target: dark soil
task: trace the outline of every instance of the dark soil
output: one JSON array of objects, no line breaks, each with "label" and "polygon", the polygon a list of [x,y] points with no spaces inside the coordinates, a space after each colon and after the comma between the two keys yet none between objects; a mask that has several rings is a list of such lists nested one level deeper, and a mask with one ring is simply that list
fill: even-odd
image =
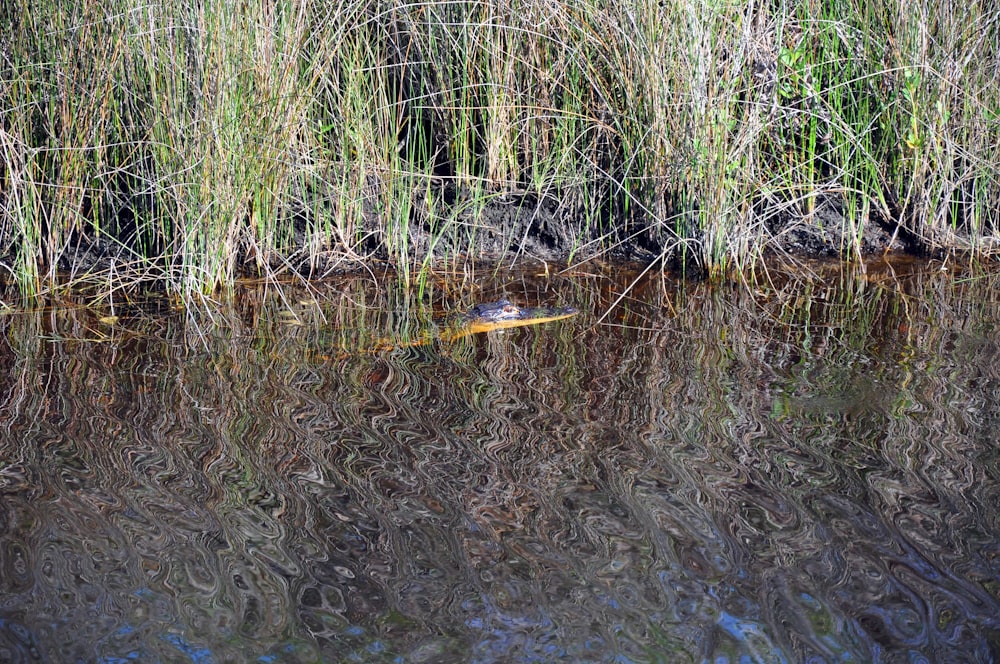
[{"label": "dark soil", "polygon": [[[616,215],[616,226],[606,222],[585,230],[580,229],[580,215],[553,200],[542,200],[532,195],[510,195],[505,198],[496,198],[477,214],[471,212],[459,213],[452,222],[457,228],[474,229],[475,238],[472,243],[462,232],[433,241],[434,230],[419,224],[413,238],[415,253],[425,255],[429,250],[441,258],[460,254],[472,246],[476,252],[475,258],[490,259],[525,257],[546,261],[581,259],[600,254],[616,259],[650,261],[662,259],[675,263],[686,260],[675,249],[679,235],[697,239],[697,233],[671,229],[649,220],[630,218],[623,224]],[[766,251],[777,255],[786,254],[804,257],[849,257],[859,251],[862,256],[890,253],[923,254],[924,248],[907,231],[896,223],[873,217],[862,225],[859,246],[854,248],[855,236],[837,198],[821,200],[808,216],[787,213],[773,218],[768,225],[770,239]]]},{"label": "dark soil", "polygon": [[[424,220],[410,219],[407,241],[409,255],[419,260],[428,255],[444,260],[460,257],[480,261],[503,261],[525,258],[548,262],[577,261],[600,255],[611,259],[648,263],[660,259],[669,264],[689,263],[685,268],[697,268],[697,257],[677,253],[678,237],[698,240],[698,231],[678,229],[647,219],[607,212],[604,221],[582,227],[578,210],[564,200],[527,193],[508,193],[477,202],[462,191],[447,191],[445,201],[452,206],[452,217],[432,224]],[[792,255],[804,257],[846,257],[854,255],[853,236],[839,202],[833,198],[823,199],[808,216],[785,214],[773,217],[767,226],[770,239],[766,250],[776,255]],[[320,244],[330,247],[330,252],[309,253],[308,245],[317,246],[316,238],[309,239],[306,219],[296,218],[285,256],[270,256],[272,267],[290,268],[309,277],[360,269],[359,261],[346,259],[329,238],[320,238]],[[60,264],[63,270],[77,273],[105,269],[123,261],[123,254],[141,254],[127,247],[136,239],[135,231],[117,238],[91,237],[86,233],[75,234]],[[858,248],[862,255],[893,253],[919,254],[925,249],[904,230],[886,220],[870,219],[863,227]],[[366,240],[359,253],[366,261],[393,262],[374,210],[364,228]],[[248,255],[245,260],[249,267],[253,262]]]},{"label": "dark soil", "polygon": [[[425,255],[430,251],[440,258],[462,255],[473,249],[476,259],[495,260],[518,257],[524,257],[547,261],[563,260],[579,250],[584,243],[594,240],[595,234],[581,232],[578,218],[563,204],[551,198],[540,198],[533,194],[515,193],[494,197],[483,207],[476,209],[459,195],[455,202],[456,215],[444,224],[445,228],[433,228],[426,224],[414,224],[410,227],[416,229],[412,237],[416,255]],[[583,252],[599,253],[602,248],[596,244]]]},{"label": "dark soil", "polygon": [[[787,215],[780,217],[770,228],[773,238],[770,249],[775,252],[807,257],[846,257],[854,252],[855,235],[852,231],[850,223],[843,213],[840,201],[834,198],[827,198],[819,202],[811,215],[798,217]],[[890,253],[922,253],[923,249],[905,228],[888,220],[872,217],[862,224],[859,250],[862,256]]]}]

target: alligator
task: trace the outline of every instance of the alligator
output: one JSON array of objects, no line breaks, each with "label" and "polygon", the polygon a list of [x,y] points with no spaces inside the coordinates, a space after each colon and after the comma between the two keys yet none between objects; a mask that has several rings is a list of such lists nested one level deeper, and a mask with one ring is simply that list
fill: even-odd
[{"label": "alligator", "polygon": [[397,339],[388,338],[380,339],[367,349],[366,352],[380,352],[402,347],[408,347],[424,345],[440,340],[446,343],[452,343],[465,337],[486,332],[540,324],[565,319],[576,315],[579,311],[572,307],[519,307],[506,298],[498,301],[476,305],[463,314],[449,318],[441,328],[436,330],[426,331],[414,339],[402,342]]},{"label": "alligator", "polygon": [[528,308],[515,306],[509,299],[502,299],[496,302],[476,305],[457,319],[457,324],[448,327],[441,333],[440,338],[448,343],[463,337],[489,331],[546,323],[572,317],[578,313],[577,309],[570,307],[540,307]]}]

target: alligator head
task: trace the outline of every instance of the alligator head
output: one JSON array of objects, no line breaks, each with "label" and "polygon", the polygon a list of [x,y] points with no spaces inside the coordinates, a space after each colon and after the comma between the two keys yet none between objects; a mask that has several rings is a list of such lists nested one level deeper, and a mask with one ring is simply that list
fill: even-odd
[{"label": "alligator head", "polygon": [[472,308],[452,327],[441,335],[442,339],[449,342],[468,335],[497,330],[545,323],[572,317],[578,313],[577,309],[570,307],[518,307],[505,298],[495,302],[480,304]]}]

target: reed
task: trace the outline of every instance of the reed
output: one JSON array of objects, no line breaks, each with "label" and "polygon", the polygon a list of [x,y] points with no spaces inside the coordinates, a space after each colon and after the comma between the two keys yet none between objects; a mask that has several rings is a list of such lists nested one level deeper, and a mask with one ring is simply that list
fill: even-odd
[{"label": "reed", "polygon": [[1000,19],[983,3],[758,2],[653,0],[492,3],[479,0],[389,0],[149,3],[52,0],[9,0],[0,11],[0,260],[9,283],[30,297],[80,280],[105,283],[110,290],[151,279],[182,295],[229,287],[245,271],[271,277],[287,270],[312,277],[382,261],[419,274],[441,259],[457,264],[498,243],[514,253],[541,222],[498,228],[481,213],[513,194],[542,202],[553,215],[544,231],[573,259],[639,247],[665,258],[692,260],[714,274],[753,268],[794,226],[830,223],[818,210],[836,208],[846,258],[861,256],[866,224],[897,224],[925,248],[987,256],[1000,252],[996,201],[1000,192],[1000,88],[996,85]]}]

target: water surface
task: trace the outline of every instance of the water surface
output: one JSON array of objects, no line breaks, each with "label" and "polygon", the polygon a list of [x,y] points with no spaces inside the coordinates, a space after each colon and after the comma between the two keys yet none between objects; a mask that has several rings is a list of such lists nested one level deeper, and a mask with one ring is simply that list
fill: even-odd
[{"label": "water surface", "polygon": [[[1000,290],[992,278],[965,279],[923,265],[872,265],[864,275],[811,266],[789,278],[774,270],[756,286],[692,284],[647,277],[624,294],[633,272],[595,267],[547,278],[526,270],[418,291],[358,278],[311,290],[246,287],[232,303],[177,311],[155,301],[118,310],[116,324],[100,321],[110,310],[66,306],[4,316],[0,387],[0,661],[175,662],[746,662],[991,661],[1000,657],[1000,330]],[[407,346],[441,324],[442,314],[505,295],[521,304],[574,305],[582,314],[553,324]]]}]

